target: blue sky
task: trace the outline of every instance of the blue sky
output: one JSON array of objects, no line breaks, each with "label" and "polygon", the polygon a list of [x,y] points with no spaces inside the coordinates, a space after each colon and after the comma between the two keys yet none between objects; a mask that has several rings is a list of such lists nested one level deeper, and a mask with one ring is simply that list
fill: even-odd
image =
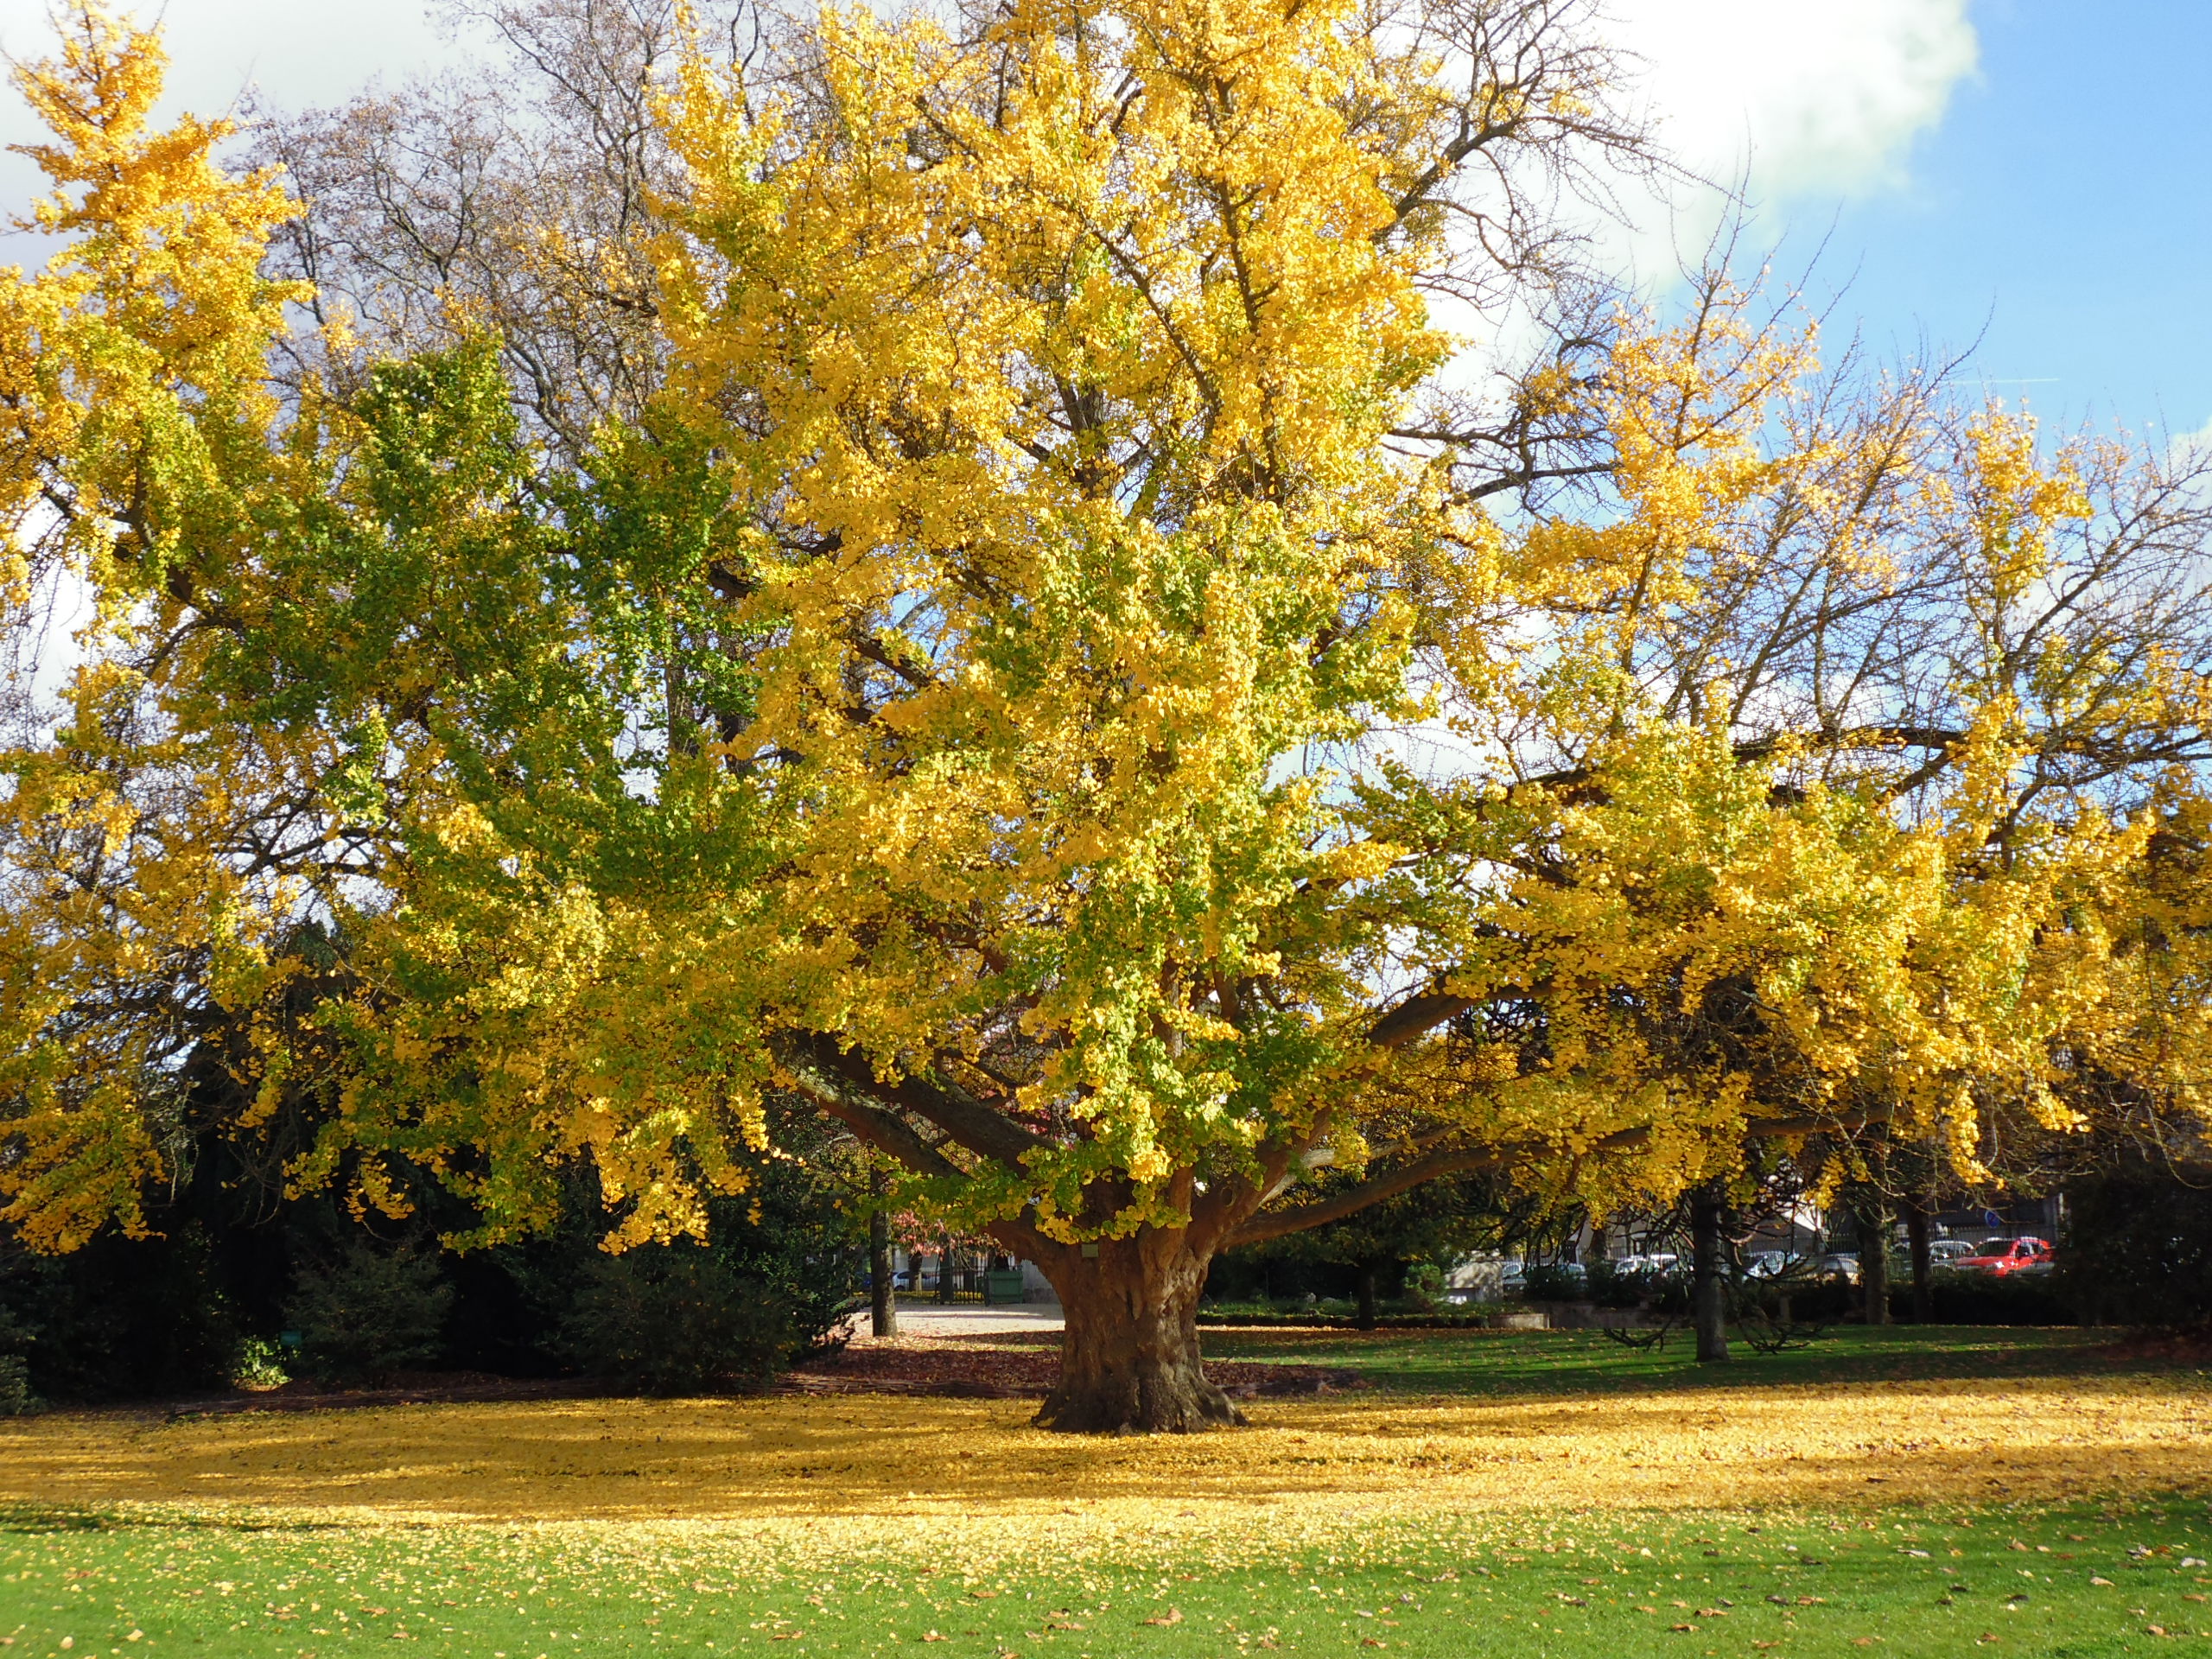
[{"label": "blue sky", "polygon": [[1858,321],[1872,345],[1981,342],[1972,365],[2000,393],[2023,397],[2053,423],[2090,418],[2181,433],[2212,421],[2212,0],[1985,0],[1969,10],[1978,39],[1979,68],[1955,86],[1941,119],[1910,143],[1900,183],[1842,199],[1808,194],[1783,205],[1794,243],[1828,238],[1820,274],[1844,288],[1837,322]]},{"label": "blue sky", "polygon": [[[2212,426],[2212,331],[2205,314],[2212,253],[2212,0],[1611,0],[1624,41],[1641,58],[1643,90],[1681,154],[1712,176],[1747,177],[1760,209],[1753,239],[1781,238],[1787,269],[1826,240],[1813,290],[1841,290],[1832,327],[1857,327],[1878,348],[1980,344],[1973,370],[2060,424],[2084,418],[2182,432]],[[468,43],[436,29],[416,0],[167,0],[175,104],[204,111],[226,108],[250,81],[283,104],[332,104],[373,74],[391,80],[465,54]],[[1664,270],[1669,235],[1695,241],[1710,216],[1693,200],[1662,230],[1656,208],[1621,257],[1643,271]],[[22,56],[42,50],[46,0],[0,0],[0,50]],[[34,181],[23,163],[0,161],[0,200],[21,201]],[[0,141],[29,137],[13,107],[0,112]],[[37,257],[23,238],[11,238],[0,257]]]}]

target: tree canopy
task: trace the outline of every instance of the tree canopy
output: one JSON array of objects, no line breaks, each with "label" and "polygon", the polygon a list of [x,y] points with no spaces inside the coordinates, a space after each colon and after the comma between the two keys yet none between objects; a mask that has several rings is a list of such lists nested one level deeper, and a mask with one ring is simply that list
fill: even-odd
[{"label": "tree canopy", "polygon": [[[785,1100],[805,1102],[910,1173],[899,1198],[1039,1263],[1069,1309],[1065,1374],[1042,1420],[1069,1428],[1192,1427],[1236,1414],[1198,1370],[1192,1312],[1210,1257],[1472,1170],[1556,1201],[1665,1204],[1776,1142],[1842,1176],[1869,1139],[1912,1140],[1983,1174],[2013,1134],[2164,1133],[2201,1116],[2206,482],[2199,462],[2094,437],[2048,444],[2020,413],[1961,400],[1937,372],[1819,359],[1813,325],[1712,271],[1670,312],[1592,296],[1560,205],[1611,167],[1655,165],[1587,13],[1549,0],[1265,8],[1076,0],[886,20],[861,9],[715,33],[684,14],[607,45],[577,1],[501,16],[604,65],[651,128],[602,193],[514,211],[465,261],[357,281],[388,224],[218,160],[219,124],[150,131],[159,45],[89,6],[19,84],[54,131],[41,224],[68,244],[43,274],[0,282],[0,474],[14,661],[0,888],[0,1214],[48,1248],[123,1224],[213,1097],[239,1137],[296,1126],[290,1178],[404,1206],[403,1169],[447,1183],[497,1238],[550,1223],[568,1164],[594,1164],[616,1246],[697,1231]],[[1551,343],[1499,391],[1471,390],[1452,315],[1540,317]],[[264,147],[326,180],[334,127],[308,124]],[[553,113],[588,135],[608,109],[568,76]],[[67,672],[50,619],[85,598]]]}]

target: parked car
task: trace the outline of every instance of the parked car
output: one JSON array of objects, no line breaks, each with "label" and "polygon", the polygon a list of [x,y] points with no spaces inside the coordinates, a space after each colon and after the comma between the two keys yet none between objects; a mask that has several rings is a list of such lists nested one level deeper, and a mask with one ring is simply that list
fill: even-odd
[{"label": "parked car", "polygon": [[1995,1238],[1984,1241],[1975,1252],[1952,1263],[1960,1270],[1986,1272],[1999,1277],[2025,1272],[2050,1271],[2055,1254],[2050,1243],[2036,1236],[2025,1236],[2012,1239]]},{"label": "parked car", "polygon": [[1956,1266],[1961,1261],[1977,1254],[1979,1247],[1969,1241],[1956,1239],[1941,1239],[1930,1241],[1929,1247],[1931,1265],[1940,1268]]},{"label": "parked car", "polygon": [[1793,1271],[1803,1271],[1811,1268],[1810,1258],[1784,1249],[1756,1252],[1745,1260],[1745,1271],[1747,1277],[1770,1279],[1780,1277]]},{"label": "parked car", "polygon": [[1861,1272],[1859,1258],[1853,1253],[1828,1253],[1819,1258],[1815,1270],[1821,1277],[1838,1277],[1854,1286],[1860,1281]]}]

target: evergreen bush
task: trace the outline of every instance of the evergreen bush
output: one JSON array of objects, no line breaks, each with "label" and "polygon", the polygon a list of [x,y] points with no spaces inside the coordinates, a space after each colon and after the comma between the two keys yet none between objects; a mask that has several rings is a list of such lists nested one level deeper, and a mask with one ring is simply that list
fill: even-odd
[{"label": "evergreen bush", "polygon": [[1594,1300],[1599,1289],[1610,1283],[1610,1273],[1597,1276],[1596,1270],[1605,1265],[1599,1262],[1580,1273],[1567,1266],[1543,1262],[1528,1269],[1523,1283],[1523,1298],[1529,1301],[1579,1301],[1586,1299]]},{"label": "evergreen bush", "polygon": [[321,1261],[302,1264],[285,1311],[288,1322],[299,1332],[298,1370],[319,1382],[350,1386],[376,1383],[397,1371],[429,1363],[439,1357],[443,1326],[454,1297],[435,1254],[407,1248],[388,1250],[357,1236]]},{"label": "evergreen bush", "polygon": [[218,1389],[226,1385],[238,1339],[235,1319],[213,1274],[206,1236],[188,1220],[172,1221],[162,1236],[136,1241],[111,1233],[65,1257],[37,1255],[8,1241],[0,1244],[0,1349],[24,1361],[29,1390],[49,1400],[89,1402]]},{"label": "evergreen bush", "polygon": [[1448,1305],[1446,1278],[1444,1271],[1432,1262],[1419,1262],[1408,1268],[1404,1275],[1402,1300],[1412,1312],[1427,1313]]},{"label": "evergreen bush", "polygon": [[2059,1289],[2088,1322],[2161,1330],[2190,1330],[2212,1325],[2212,1168],[2176,1169],[2139,1166],[2077,1183],[2068,1191],[2068,1220],[2060,1245]]},{"label": "evergreen bush", "polygon": [[0,1354],[0,1417],[12,1417],[24,1414],[35,1408],[38,1402],[30,1388],[28,1363],[22,1355]]},{"label": "evergreen bush", "polygon": [[283,1363],[284,1355],[280,1343],[265,1338],[248,1338],[242,1344],[233,1365],[232,1381],[235,1388],[264,1391],[281,1387],[290,1380]]},{"label": "evergreen bush", "polygon": [[617,1255],[599,1255],[586,1264],[570,1304],[559,1320],[555,1345],[578,1369],[654,1395],[699,1391],[725,1382],[764,1383],[790,1358],[801,1337],[791,1300],[761,1280],[738,1274],[723,1252],[686,1241],[669,1245],[640,1247]]},{"label": "evergreen bush", "polygon": [[[2064,1285],[2053,1273],[2003,1274],[1973,1270],[1938,1269],[1930,1274],[1930,1313],[1933,1324],[1963,1325],[2053,1325],[2075,1324],[2078,1315]],[[1910,1318],[1911,1299],[1910,1284],[1891,1295],[1893,1318]]]}]

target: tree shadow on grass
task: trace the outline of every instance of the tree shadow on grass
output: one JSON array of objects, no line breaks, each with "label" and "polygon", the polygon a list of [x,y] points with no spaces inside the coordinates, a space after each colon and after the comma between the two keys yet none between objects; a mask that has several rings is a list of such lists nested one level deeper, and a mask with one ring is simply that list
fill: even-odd
[{"label": "tree shadow on grass", "polygon": [[0,1502],[0,1535],[162,1530],[197,1532],[305,1534],[336,1530],[340,1523],[245,1512],[170,1511],[31,1502]]}]

